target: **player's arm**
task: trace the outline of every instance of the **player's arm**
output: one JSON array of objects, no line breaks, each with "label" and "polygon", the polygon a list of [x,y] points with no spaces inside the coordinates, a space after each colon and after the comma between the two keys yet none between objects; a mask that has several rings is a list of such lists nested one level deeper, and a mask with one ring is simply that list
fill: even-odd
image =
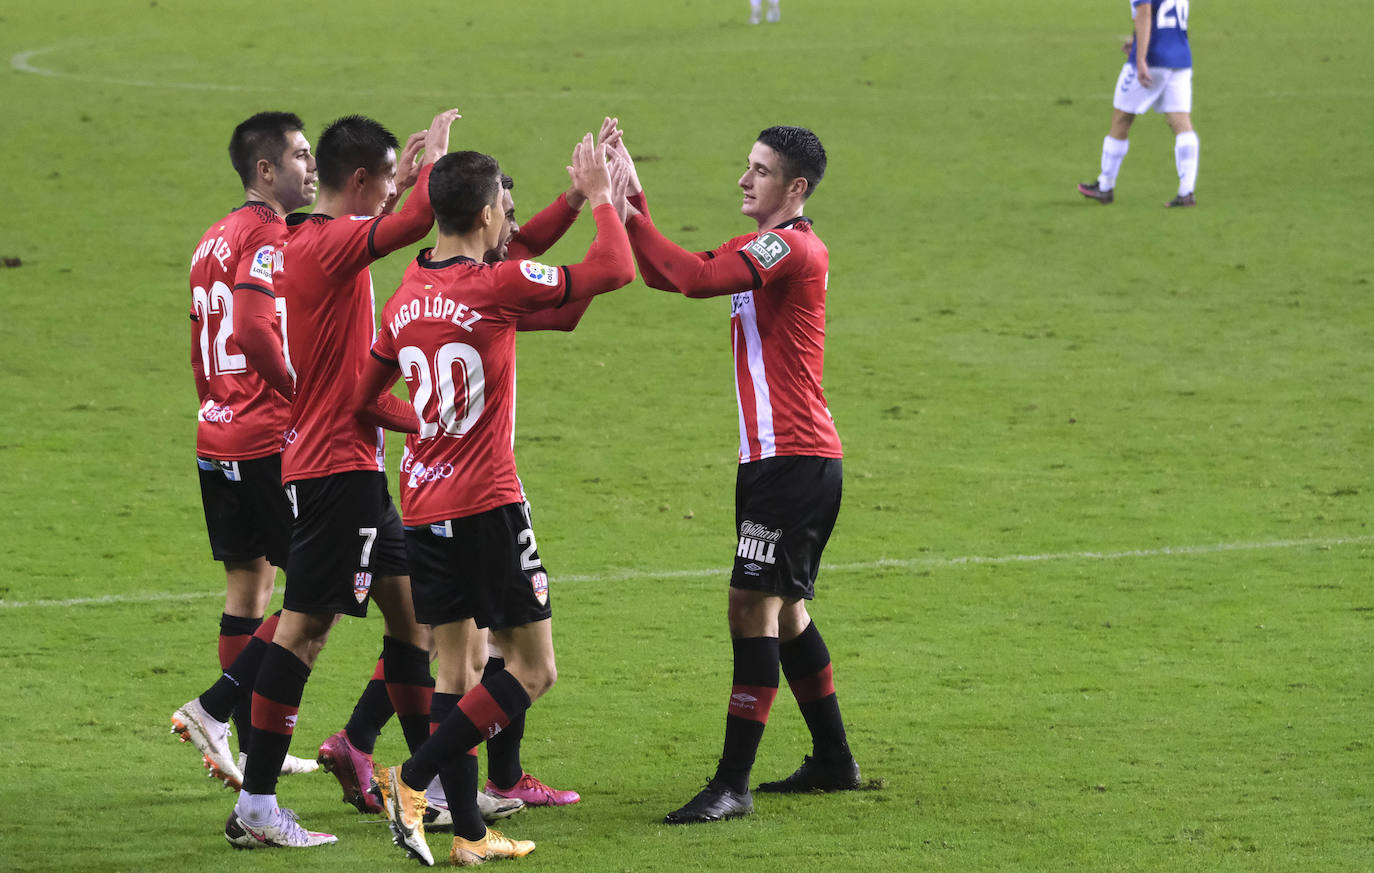
[{"label": "player's arm", "polygon": [[420,423],[412,406],[391,393],[391,388],[402,374],[396,361],[383,358],[374,348],[364,362],[364,367],[352,399],[352,406],[355,418],[366,425],[377,426],[403,433],[419,433]]},{"label": "player's arm", "polygon": [[634,280],[634,262],[625,228],[611,200],[611,181],[605,158],[605,147],[594,144],[590,133],[574,149],[573,164],[568,169],[574,187],[584,194],[591,206],[598,231],[582,262],[566,267],[565,303],[588,299],[595,295],[622,287]]},{"label": "player's arm", "polygon": [[255,287],[236,286],[233,292],[235,319],[234,338],[248,365],[256,372],[279,394],[288,400],[294,398],[294,382],[286,366],[282,340],[278,327],[275,297]]},{"label": "player's arm", "polygon": [[[737,293],[758,287],[762,281],[752,262],[742,252],[726,253],[720,257],[692,253],[675,244],[660,233],[646,215],[633,214],[625,226],[637,261],[647,284],[662,290],[677,291],[688,297],[701,298]],[[663,283],[656,284],[650,280],[650,273]]]},{"label": "player's arm", "polygon": [[190,317],[191,321],[190,339],[191,343],[191,365],[195,381],[195,385],[199,404],[203,405],[209,396],[208,383],[200,348],[199,340],[201,327],[197,317],[193,312]]},{"label": "player's arm", "polygon": [[397,162],[397,172],[395,182],[395,193],[383,206],[380,214],[392,214],[404,193],[416,184],[420,169],[420,153],[425,143],[427,131],[420,131],[410,135]]},{"label": "player's arm", "polygon": [[428,234],[434,219],[428,192],[429,173],[434,163],[448,151],[450,128],[453,121],[460,117],[456,108],[437,114],[425,135],[420,169],[414,184],[414,190],[399,213],[384,215],[370,222],[367,241],[368,252],[372,261],[416,242]]},{"label": "player's arm", "polygon": [[[585,199],[580,193],[571,189],[562,194],[549,205],[521,225],[519,230],[511,239],[508,245],[508,259],[534,258],[543,254],[559,240],[573,224]],[[573,199],[580,201],[580,205],[574,206]]]},{"label": "player's arm", "polygon": [[551,330],[569,332],[574,330],[590,305],[592,297],[581,300],[572,301],[553,309],[539,310],[522,315],[516,325],[518,331],[532,331]]},{"label": "player's arm", "polygon": [[1152,36],[1153,8],[1153,2],[1142,2],[1134,6],[1133,20],[1136,50],[1136,67],[1138,80],[1147,87],[1152,87],[1153,83],[1152,77],[1148,71],[1147,56]]}]

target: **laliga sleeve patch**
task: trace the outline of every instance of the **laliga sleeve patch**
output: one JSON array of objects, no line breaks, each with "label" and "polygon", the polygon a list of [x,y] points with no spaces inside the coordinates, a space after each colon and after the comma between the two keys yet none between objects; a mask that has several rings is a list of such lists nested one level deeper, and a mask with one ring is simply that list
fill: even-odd
[{"label": "laliga sleeve patch", "polygon": [[258,249],[253,257],[249,272],[252,278],[265,283],[270,287],[272,283],[272,275],[274,256],[274,247],[269,245]]},{"label": "laliga sleeve patch", "polygon": [[559,280],[559,273],[557,268],[526,260],[521,260],[520,265],[521,272],[529,281],[551,287],[557,287]]},{"label": "laliga sleeve patch", "polygon": [[784,259],[790,252],[790,248],[784,240],[777,234],[771,231],[762,235],[746,246],[745,251],[752,255],[760,267],[765,270],[770,269]]}]

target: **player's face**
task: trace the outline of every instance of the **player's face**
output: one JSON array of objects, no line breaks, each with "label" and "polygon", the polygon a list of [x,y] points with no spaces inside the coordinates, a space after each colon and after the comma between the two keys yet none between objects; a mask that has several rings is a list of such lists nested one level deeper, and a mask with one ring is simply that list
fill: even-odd
[{"label": "player's face", "polygon": [[385,160],[379,172],[367,175],[361,196],[364,204],[371,210],[365,214],[379,215],[387,201],[396,195],[395,177],[397,169],[396,158],[394,149],[388,149]]},{"label": "player's face", "polygon": [[748,167],[738,183],[743,192],[742,214],[758,220],[765,219],[777,213],[783,206],[787,196],[787,182],[782,171],[782,159],[775,150],[756,141],[750,152],[748,159]]},{"label": "player's face", "polygon": [[311,204],[315,199],[317,188],[316,162],[309,143],[301,131],[288,133],[286,146],[275,167],[276,172],[273,179],[273,194],[286,211],[290,212]]},{"label": "player's face", "polygon": [[486,253],[485,260],[489,263],[493,263],[506,260],[508,256],[508,245],[514,234],[520,229],[515,217],[515,210],[512,196],[510,190],[501,188],[500,208],[504,215],[502,234],[496,247]]},{"label": "player's face", "polygon": [[[494,253],[499,253],[499,260],[504,259],[506,246],[509,241],[511,233],[507,229],[507,215],[503,210],[510,195],[498,185],[498,192],[490,206],[492,213],[492,220],[485,230],[483,240],[488,259]],[[514,201],[510,201],[512,209]]]}]

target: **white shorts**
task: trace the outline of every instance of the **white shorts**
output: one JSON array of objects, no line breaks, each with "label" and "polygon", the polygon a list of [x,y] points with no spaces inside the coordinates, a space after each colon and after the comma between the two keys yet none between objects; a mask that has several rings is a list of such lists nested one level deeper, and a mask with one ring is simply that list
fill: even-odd
[{"label": "white shorts", "polygon": [[1192,95],[1192,68],[1149,67],[1149,71],[1154,83],[1152,87],[1146,88],[1137,77],[1135,66],[1129,62],[1124,64],[1114,92],[1113,107],[1118,110],[1135,115],[1143,114],[1151,109],[1161,113],[1180,112],[1191,113]]}]

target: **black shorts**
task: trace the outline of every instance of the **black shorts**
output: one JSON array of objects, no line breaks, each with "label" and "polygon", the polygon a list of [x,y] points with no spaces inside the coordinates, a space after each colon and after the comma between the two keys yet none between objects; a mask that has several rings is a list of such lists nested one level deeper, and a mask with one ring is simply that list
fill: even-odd
[{"label": "black shorts", "polygon": [[437,625],[473,618],[478,626],[502,630],[551,618],[548,576],[539,557],[529,517],[528,504],[510,504],[483,513],[429,525],[406,528],[406,541],[412,573],[412,590],[417,621]]},{"label": "black shorts", "polygon": [[199,479],[207,530],[214,560],[226,562],[250,561],[265,556],[272,565],[283,568],[287,566],[292,530],[292,515],[289,501],[281,483],[281,455],[275,454],[262,458],[234,461],[224,461],[198,457]]},{"label": "black shorts", "polygon": [[298,480],[286,486],[296,513],[283,606],[289,610],[311,614],[346,614],[365,617],[369,590],[375,576],[404,576],[408,573],[402,523],[388,493],[385,473],[369,471],[349,471],[314,479]]},{"label": "black shorts", "polygon": [[821,555],[836,522],[842,493],[842,462],[838,459],[811,457],[777,457],[741,464],[737,473],[736,500],[737,551],[731,578],[731,587],[774,594],[787,598],[812,599]]}]

